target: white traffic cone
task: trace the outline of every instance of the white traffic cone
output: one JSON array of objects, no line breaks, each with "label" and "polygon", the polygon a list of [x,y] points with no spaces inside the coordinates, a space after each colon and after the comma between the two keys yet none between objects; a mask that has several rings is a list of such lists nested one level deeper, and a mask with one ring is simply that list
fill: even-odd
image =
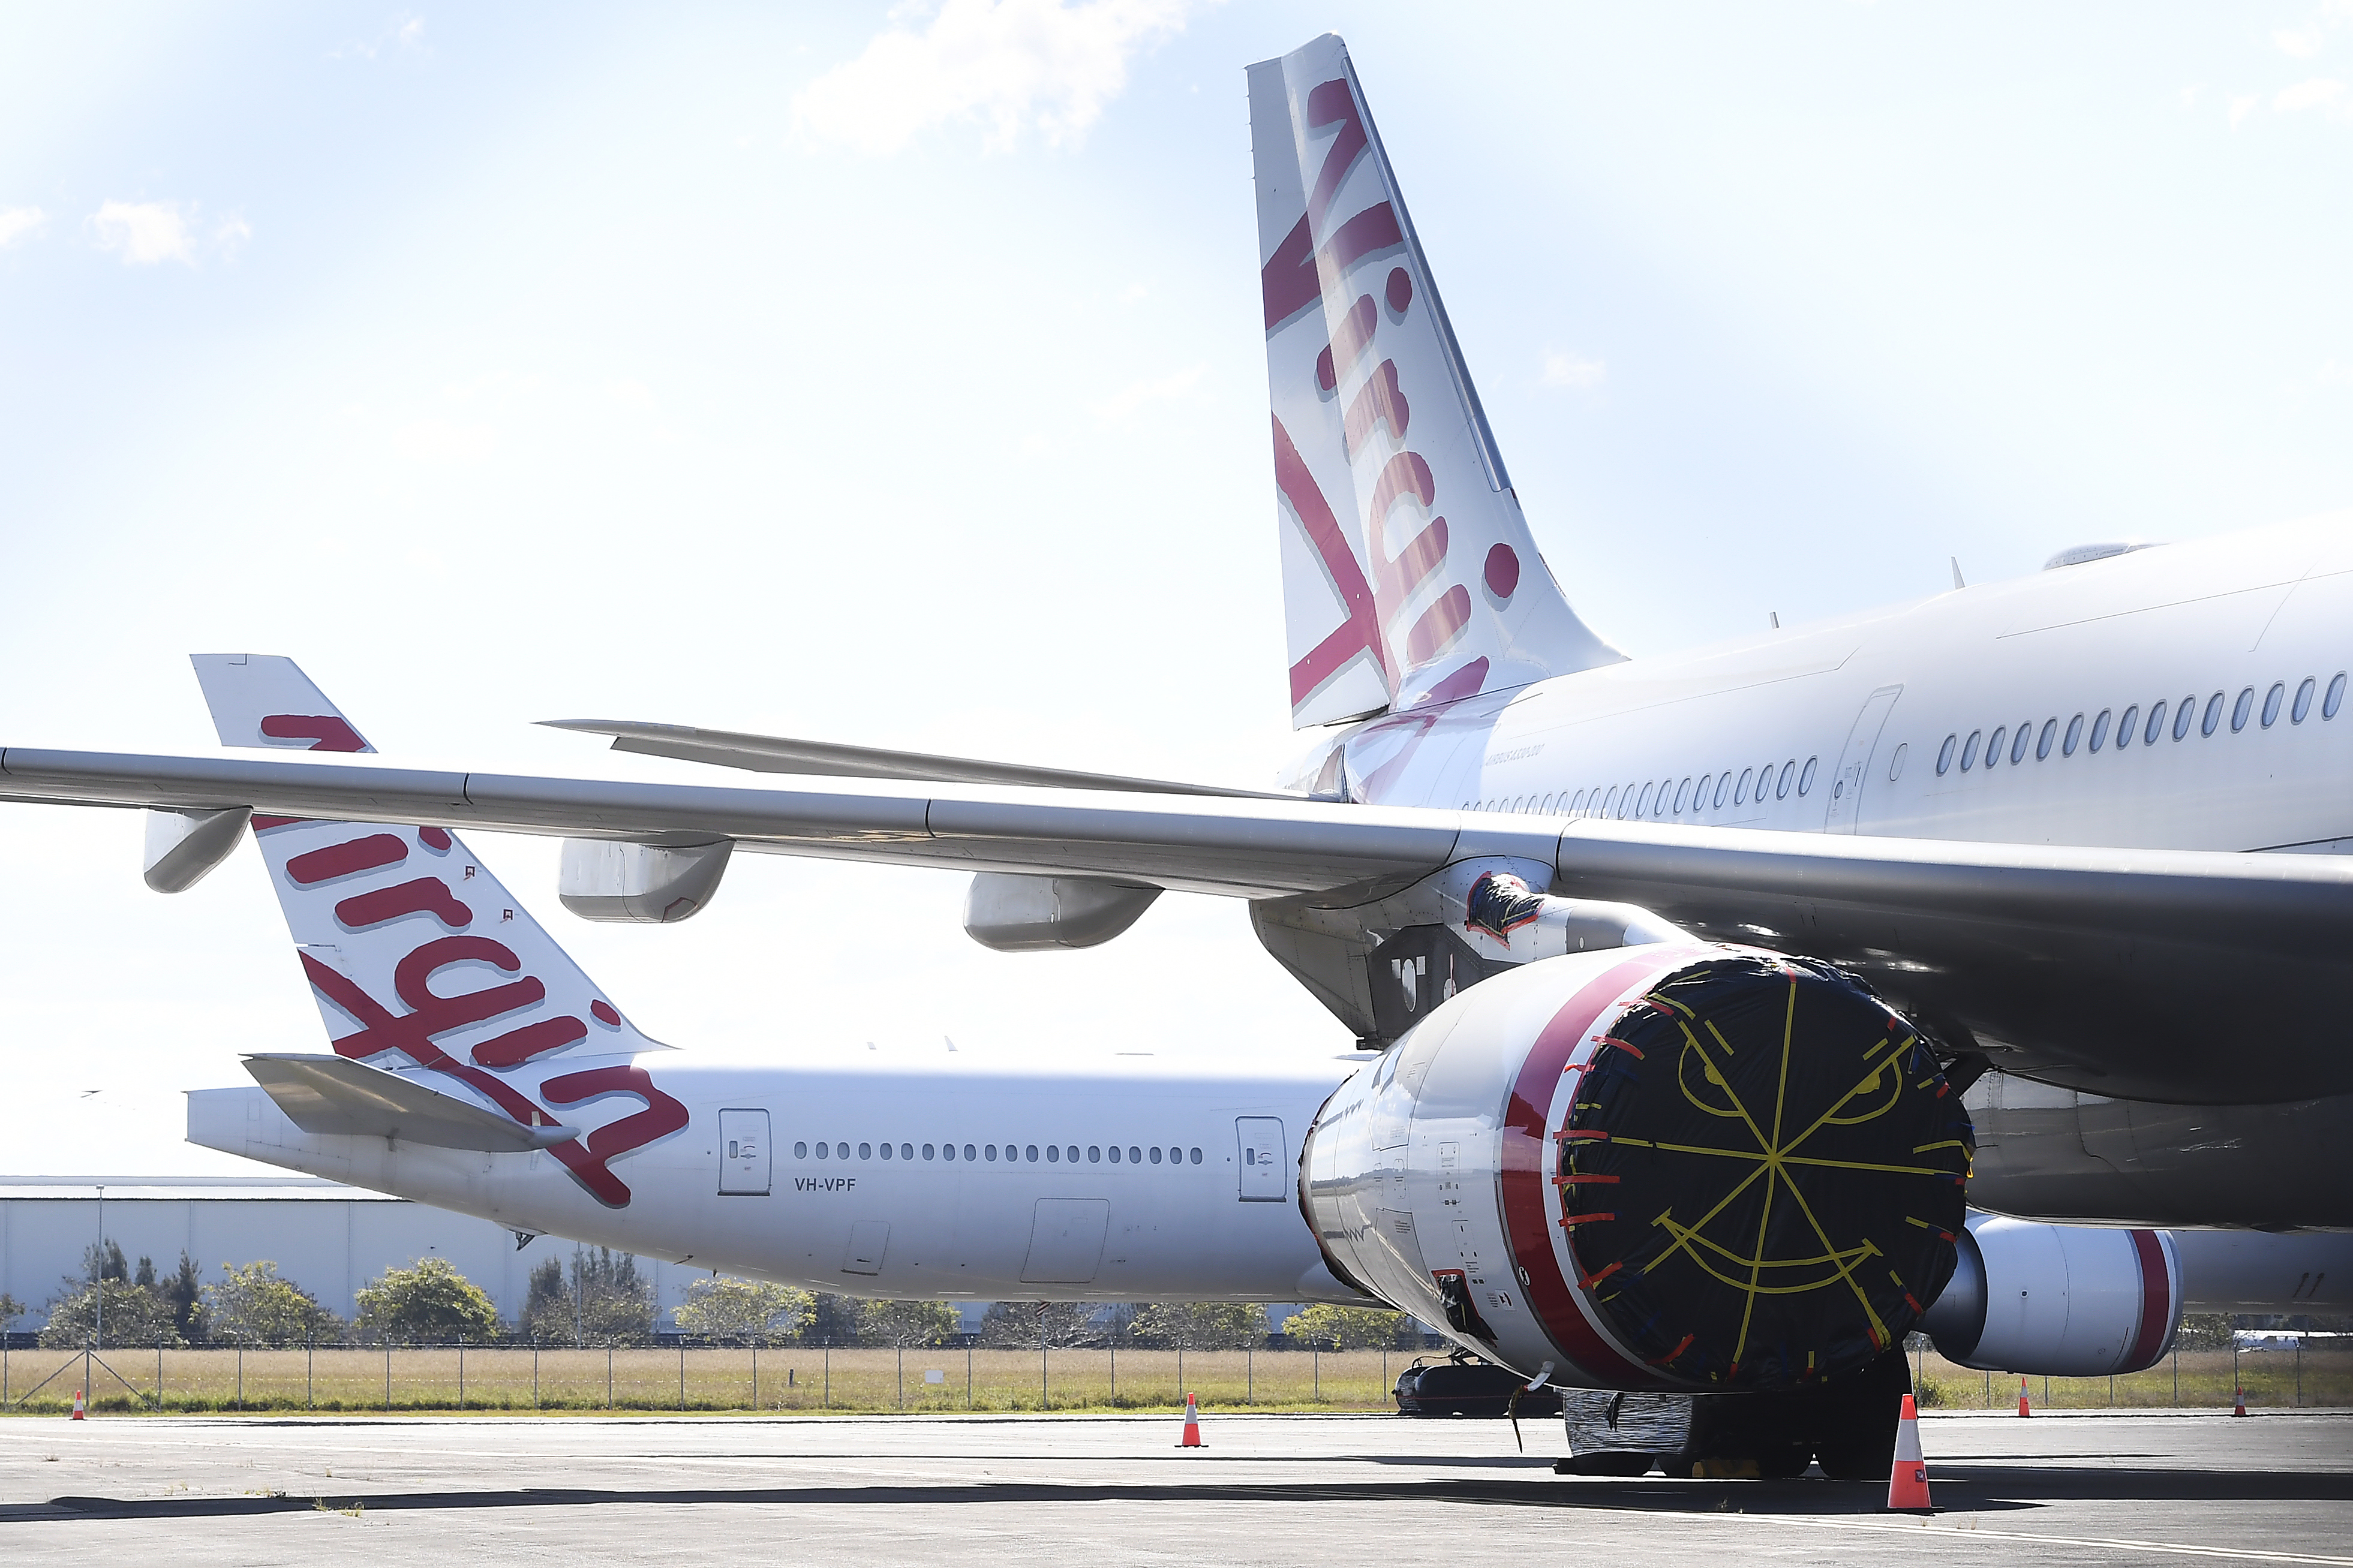
[{"label": "white traffic cone", "polygon": [[1187,1393],[1182,1437],[1178,1447],[1190,1448],[1206,1447],[1200,1436],[1196,1398],[1193,1394]]},{"label": "white traffic cone", "polygon": [[1933,1510],[1921,1444],[1914,1396],[1906,1393],[1902,1403],[1887,1503],[1889,1510],[1928,1512]]},{"label": "white traffic cone", "polygon": [[78,1389],[73,1394],[70,1419],[79,1421],[86,1419],[86,1402],[84,1391]]}]

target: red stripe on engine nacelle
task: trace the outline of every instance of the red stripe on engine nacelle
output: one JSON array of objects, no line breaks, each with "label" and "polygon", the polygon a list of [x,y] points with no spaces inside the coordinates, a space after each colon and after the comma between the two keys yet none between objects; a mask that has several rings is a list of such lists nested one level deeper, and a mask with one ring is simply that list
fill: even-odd
[{"label": "red stripe on engine nacelle", "polygon": [[1537,1319],[1564,1356],[1582,1370],[1621,1388],[1641,1389],[1681,1386],[1629,1360],[1605,1340],[1585,1317],[1554,1253],[1545,1201],[1551,1158],[1546,1122],[1552,1100],[1569,1057],[1603,1010],[1641,978],[1687,963],[1692,952],[1653,952],[1614,965],[1577,991],[1542,1030],[1523,1064],[1509,1098],[1502,1137],[1500,1184],[1505,1235]]},{"label": "red stripe on engine nacelle", "polygon": [[2173,1292],[2163,1247],[2153,1230],[2135,1229],[2128,1232],[2141,1273],[2142,1297],[2139,1330],[2126,1362],[2117,1369],[2119,1373],[2134,1373],[2154,1364],[2161,1353],[2173,1314]]}]

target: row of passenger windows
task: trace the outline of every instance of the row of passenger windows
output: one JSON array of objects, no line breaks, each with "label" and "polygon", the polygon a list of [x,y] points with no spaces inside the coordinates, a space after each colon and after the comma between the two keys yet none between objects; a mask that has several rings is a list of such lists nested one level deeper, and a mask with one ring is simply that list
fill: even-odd
[{"label": "row of passenger windows", "polygon": [[[855,1147],[857,1160],[933,1160],[997,1163],[1000,1158],[1000,1147],[995,1144],[940,1144],[923,1143],[919,1147],[912,1142],[874,1144],[861,1142]],[[1203,1153],[1199,1147],[1091,1145],[1082,1150],[1085,1163],[1173,1164],[1202,1164]],[[1002,1146],[1001,1158],[1008,1162],[1081,1163],[1082,1152],[1078,1145],[1008,1145]],[[797,1159],[814,1158],[847,1160],[853,1158],[849,1142],[795,1142],[794,1156]]]},{"label": "row of passenger windows", "polygon": [[[1969,733],[1965,742],[1957,733],[1947,735],[1939,752],[1936,773],[1943,776],[1957,762],[1965,773],[1982,763],[1990,769],[2007,758],[2011,764],[2022,763],[2031,749],[2037,761],[2048,757],[2055,746],[2063,756],[2071,756],[2087,742],[2090,752],[2101,752],[2110,738],[2113,710],[2103,710],[2088,722],[2081,712],[2067,722],[2063,738],[2057,718],[2046,718],[2038,728],[2033,721]],[[2114,742],[2119,751],[2138,742],[2152,747],[2168,732],[2174,742],[2185,741],[2194,725],[2202,736],[2213,736],[2227,713],[2231,731],[2237,733],[2257,718],[2257,689],[2250,685],[2231,700],[2224,691],[2215,691],[2201,704],[2194,692],[2173,703],[2164,699],[2150,704],[2145,716],[2137,703],[2115,718]],[[2292,724],[2301,724],[2308,718],[2319,683],[2309,676],[2299,683],[2291,702],[2285,681],[2275,682],[2262,695],[2259,725],[2268,730],[2285,714]],[[2323,721],[2336,718],[2346,695],[2348,675],[2341,671],[2332,679],[2320,703]]]},{"label": "row of passenger windows", "polygon": [[1819,759],[1810,757],[1800,765],[1795,759],[1743,770],[1736,776],[1731,770],[1704,774],[1677,781],[1672,778],[1581,790],[1463,803],[1464,810],[1545,815],[1623,818],[1668,816],[1747,805],[1763,806],[1767,801],[1809,795],[1817,774]]}]

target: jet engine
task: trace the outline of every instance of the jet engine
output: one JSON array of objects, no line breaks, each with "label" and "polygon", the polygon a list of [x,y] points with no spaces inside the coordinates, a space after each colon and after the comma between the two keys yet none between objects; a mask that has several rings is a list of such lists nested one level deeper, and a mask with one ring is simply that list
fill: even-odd
[{"label": "jet engine", "polygon": [[2158,1363],[2169,1350],[2182,1314],[2181,1270],[2173,1237],[2164,1231],[2053,1225],[1981,1214],[1970,1216],[1960,1239],[1958,1262],[1950,1284],[1921,1324],[1947,1360],[1978,1369],[2054,1376],[2097,1376],[2132,1373]]},{"label": "jet engine", "polygon": [[1916,1031],[1862,985],[1834,968],[1771,952],[1686,941],[1543,959],[1488,979],[1445,1002],[1342,1086],[1320,1110],[1302,1150],[1302,1203],[1334,1273],[1512,1368],[1585,1387],[1713,1392],[1797,1390],[1863,1366],[1900,1342],[1954,1272],[1972,1140],[1967,1115]]}]

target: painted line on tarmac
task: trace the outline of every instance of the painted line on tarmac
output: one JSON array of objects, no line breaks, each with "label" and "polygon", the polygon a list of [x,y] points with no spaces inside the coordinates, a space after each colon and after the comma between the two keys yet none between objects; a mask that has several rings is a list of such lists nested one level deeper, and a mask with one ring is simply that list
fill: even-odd
[{"label": "painted line on tarmac", "polygon": [[1831,1519],[1758,1515],[1754,1517],[1820,1528],[1917,1533],[1925,1531],[1947,1537],[2048,1545],[2064,1545],[2232,1560],[2323,1565],[2327,1568],[2353,1568],[2353,1557],[2274,1552],[2254,1549],[2208,1546],[2125,1538],[2089,1538],[1989,1530],[1927,1520],[1910,1521]]}]

